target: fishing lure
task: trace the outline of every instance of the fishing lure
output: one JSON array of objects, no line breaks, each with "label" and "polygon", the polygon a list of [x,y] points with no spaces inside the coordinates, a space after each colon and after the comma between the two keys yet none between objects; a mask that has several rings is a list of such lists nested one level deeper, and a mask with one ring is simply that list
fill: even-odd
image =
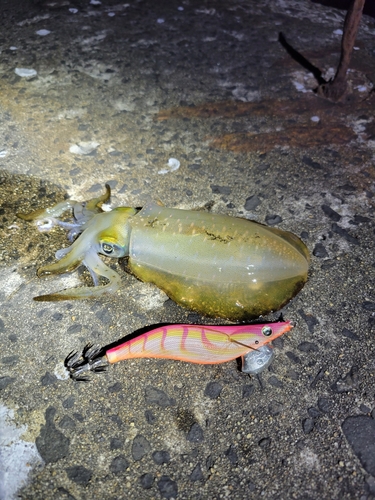
[{"label": "fishing lure", "polygon": [[[98,275],[110,281],[106,285],[70,289],[34,298],[39,301],[49,301],[98,297],[105,293],[114,293],[121,285],[120,276],[100,259],[99,254],[115,258],[128,257],[128,270],[142,281],[154,283],[178,304],[209,316],[226,318],[232,321],[243,321],[278,310],[297,294],[306,282],[309,264],[309,253],[304,243],[294,234],[249,220],[199,211],[172,209],[150,202],[141,209],[126,207],[118,207],[109,212],[101,212],[102,201],[109,198],[110,191],[107,185],[107,192],[103,197],[91,200],[85,204],[84,217],[80,212],[82,205],[74,202],[65,202],[51,209],[22,216],[25,220],[35,220],[40,230],[48,230],[56,224],[69,229],[69,235],[82,233],[71,246],[55,253],[59,261],[38,269],[38,276],[63,273],[75,270],[82,264],[89,269],[95,285],[99,285]],[[60,221],[57,216],[73,206],[74,221],[70,223]]]},{"label": "fishing lure", "polygon": [[109,365],[120,361],[138,358],[158,358],[178,360],[192,363],[207,364],[214,364],[223,363],[240,357],[244,358],[248,353],[256,352],[278,337],[291,330],[292,324],[288,321],[273,323],[248,325],[214,326],[178,324],[158,327],[108,349],[87,345],[82,354],[71,352],[65,360],[65,365],[72,379],[83,380],[86,372],[102,372]]}]

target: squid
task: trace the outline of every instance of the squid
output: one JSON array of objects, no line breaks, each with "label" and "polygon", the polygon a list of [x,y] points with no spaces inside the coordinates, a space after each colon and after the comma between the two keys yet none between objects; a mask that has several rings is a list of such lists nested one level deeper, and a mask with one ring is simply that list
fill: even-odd
[{"label": "squid", "polygon": [[[71,378],[78,380],[87,380],[86,376],[87,372],[103,372],[108,365],[121,361],[139,358],[159,358],[177,360],[198,364],[220,364],[241,357],[244,366],[244,358],[258,351],[280,336],[291,330],[293,326],[289,320],[275,323],[244,325],[211,326],[201,325],[176,324],[161,326],[107,349],[91,345],[86,346],[82,353],[70,353],[65,360],[65,366]],[[261,368],[267,367],[270,355],[264,353]],[[261,370],[257,369],[251,373],[257,373]]]},{"label": "squid", "polygon": [[[109,211],[103,211],[103,204],[110,198],[110,188],[106,184],[106,194],[85,203],[66,201],[46,210],[19,216],[26,220],[35,222],[40,230],[48,230],[57,225],[69,230],[68,237],[75,242],[70,246],[56,253],[57,262],[38,268],[38,277],[71,272],[83,265],[89,270],[95,286],[74,288],[35,297],[36,301],[51,301],[96,298],[108,293],[113,293],[121,287],[120,275],[99,258],[99,254],[112,258],[128,257],[127,268],[137,279],[155,284],[178,304],[207,316],[224,318],[233,321],[245,321],[279,310],[299,292],[307,280],[310,256],[306,246],[295,234],[249,220],[195,210],[184,210],[166,207],[155,202],[149,202],[143,208],[119,207]],[[65,222],[58,218],[68,209],[73,209],[73,222]],[[100,284],[99,275],[107,280],[107,284]]]}]

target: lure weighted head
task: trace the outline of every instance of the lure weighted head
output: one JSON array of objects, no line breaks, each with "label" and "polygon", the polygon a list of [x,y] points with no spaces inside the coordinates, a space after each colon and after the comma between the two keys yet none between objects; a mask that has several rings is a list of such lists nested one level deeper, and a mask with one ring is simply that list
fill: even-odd
[{"label": "lure weighted head", "polygon": [[258,374],[266,369],[272,362],[275,355],[274,353],[274,349],[268,345],[263,345],[263,346],[242,356],[242,365],[241,372],[249,374]]}]

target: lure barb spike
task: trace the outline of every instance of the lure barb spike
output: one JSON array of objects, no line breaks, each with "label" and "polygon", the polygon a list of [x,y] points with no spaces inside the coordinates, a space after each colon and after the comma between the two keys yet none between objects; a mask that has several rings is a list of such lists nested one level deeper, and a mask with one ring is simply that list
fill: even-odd
[{"label": "lure barb spike", "polygon": [[67,356],[64,362],[65,367],[69,373],[70,378],[77,381],[89,381],[90,379],[86,376],[89,372],[98,373],[102,373],[108,368],[108,364],[103,355],[103,350],[100,346],[89,343],[83,349],[82,353],[73,351]]}]

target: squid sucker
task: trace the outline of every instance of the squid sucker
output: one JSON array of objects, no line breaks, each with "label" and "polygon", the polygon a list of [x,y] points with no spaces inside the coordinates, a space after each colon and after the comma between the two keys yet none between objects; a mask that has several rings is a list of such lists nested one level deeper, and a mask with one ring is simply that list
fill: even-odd
[{"label": "squid sucker", "polygon": [[[101,205],[110,198],[110,188],[106,184],[106,193],[101,197],[81,203],[69,200],[47,210],[19,216],[26,220],[34,220],[41,231],[49,230],[56,224],[68,229],[70,239],[79,235],[71,246],[56,253],[57,262],[38,269],[38,276],[70,272],[82,265],[87,267],[96,286],[67,289],[56,293],[34,297],[39,301],[68,300],[99,297],[103,294],[115,292],[121,285],[120,276],[100,259],[99,254],[115,258],[128,257],[128,267],[131,273],[141,280],[153,283],[180,305],[208,316],[225,318],[232,321],[245,321],[280,309],[299,292],[307,280],[310,256],[306,246],[295,234],[249,220],[200,211],[167,208],[154,202],[148,203],[142,208],[119,207],[107,212],[102,211]],[[58,217],[67,209],[73,209],[74,220],[70,223],[60,221]],[[108,279],[108,284],[99,285],[98,275]]]}]

